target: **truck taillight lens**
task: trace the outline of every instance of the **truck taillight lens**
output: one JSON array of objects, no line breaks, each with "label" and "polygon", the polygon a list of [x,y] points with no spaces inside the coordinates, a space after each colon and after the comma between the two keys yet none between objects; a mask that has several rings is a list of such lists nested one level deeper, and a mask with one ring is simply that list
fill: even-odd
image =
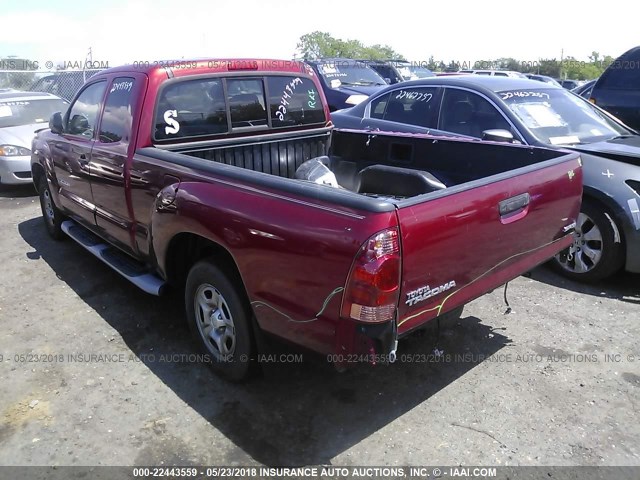
[{"label": "truck taillight lens", "polygon": [[365,322],[385,322],[393,319],[398,301],[400,288],[400,274],[401,266],[399,242],[397,229],[388,229],[374,235],[362,245],[355,259],[350,272],[344,294],[341,312],[342,316]]}]

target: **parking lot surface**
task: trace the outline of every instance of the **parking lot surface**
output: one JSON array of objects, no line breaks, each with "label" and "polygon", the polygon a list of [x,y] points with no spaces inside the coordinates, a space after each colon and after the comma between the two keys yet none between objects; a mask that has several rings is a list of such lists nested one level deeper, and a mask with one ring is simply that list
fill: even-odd
[{"label": "parking lot surface", "polygon": [[360,367],[339,374],[321,358],[276,344],[262,360],[264,375],[243,386],[221,381],[198,359],[185,324],[180,292],[159,299],[141,292],[72,241],[55,242],[48,237],[41,220],[38,199],[30,188],[3,188],[0,197],[0,465],[318,465],[640,465],[640,345],[640,275],[620,274],[603,284],[588,286],[566,281],[543,266],[509,284],[508,297],[513,311],[506,316],[502,288],[468,304],[458,326],[438,332],[435,327],[400,342],[398,361],[390,366]]}]

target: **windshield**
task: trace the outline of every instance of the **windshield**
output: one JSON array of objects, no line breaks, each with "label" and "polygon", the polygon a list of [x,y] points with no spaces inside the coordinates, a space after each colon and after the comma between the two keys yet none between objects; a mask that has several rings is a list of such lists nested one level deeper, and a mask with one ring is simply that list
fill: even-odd
[{"label": "windshield", "polygon": [[499,92],[498,94],[511,110],[526,126],[532,135],[544,143],[555,145],[565,145],[595,142],[633,133],[604,114],[590,103],[564,89],[536,89],[534,90],[516,90]]},{"label": "windshield", "polygon": [[349,86],[371,86],[386,85],[385,80],[377,73],[372,69],[363,63],[349,63],[339,61],[335,63],[326,63],[318,65],[318,69],[327,84],[336,89],[342,85]]},{"label": "windshield", "polygon": [[47,123],[51,115],[56,112],[65,112],[68,106],[68,102],[58,99],[50,99],[32,100],[0,100],[0,128],[9,127],[39,123]]}]

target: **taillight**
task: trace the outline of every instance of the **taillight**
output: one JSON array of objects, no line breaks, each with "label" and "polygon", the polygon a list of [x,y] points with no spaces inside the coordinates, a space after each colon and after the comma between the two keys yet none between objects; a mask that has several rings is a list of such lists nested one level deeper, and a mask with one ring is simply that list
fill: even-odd
[{"label": "taillight", "polygon": [[400,274],[401,266],[399,240],[397,229],[388,229],[374,235],[364,243],[357,254],[348,277],[342,304],[341,316],[364,322],[385,322],[393,319],[398,301],[400,288]]}]

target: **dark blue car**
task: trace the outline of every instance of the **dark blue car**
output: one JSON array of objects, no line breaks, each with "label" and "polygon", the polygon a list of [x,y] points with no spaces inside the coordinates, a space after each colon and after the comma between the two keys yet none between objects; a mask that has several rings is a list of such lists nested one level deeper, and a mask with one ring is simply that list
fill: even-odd
[{"label": "dark blue car", "polygon": [[515,142],[523,144],[579,151],[583,159],[584,197],[573,246],[555,259],[556,268],[569,278],[584,281],[598,281],[623,268],[640,274],[640,135],[600,108],[563,88],[528,79],[473,75],[428,78],[389,86],[355,107],[332,114],[332,121],[337,128],[440,134],[444,132],[486,140]]},{"label": "dark blue car", "polygon": [[342,58],[333,58],[311,61],[306,61],[320,78],[321,84],[330,109],[332,111],[348,108],[358,104],[387,85],[384,79],[364,62]]},{"label": "dark blue car", "polygon": [[633,128],[640,130],[640,45],[628,51],[611,63],[593,87],[590,96],[592,102],[611,113]]}]

